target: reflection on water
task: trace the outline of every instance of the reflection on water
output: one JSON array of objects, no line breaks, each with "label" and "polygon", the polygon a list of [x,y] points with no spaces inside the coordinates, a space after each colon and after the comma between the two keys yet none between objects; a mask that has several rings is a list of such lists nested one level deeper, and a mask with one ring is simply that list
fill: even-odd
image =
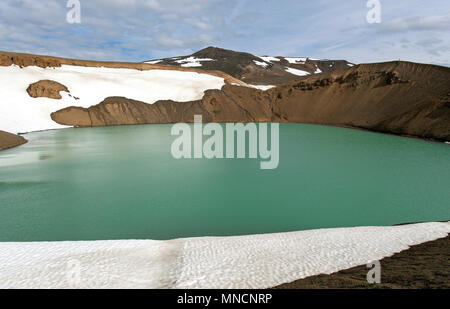
[{"label": "reflection on water", "polygon": [[[3,167],[17,165],[32,163],[38,161],[39,161],[40,156],[39,152],[19,152],[18,154],[5,156],[0,156],[0,168]],[[8,151],[12,151],[10,150],[5,150]]]}]

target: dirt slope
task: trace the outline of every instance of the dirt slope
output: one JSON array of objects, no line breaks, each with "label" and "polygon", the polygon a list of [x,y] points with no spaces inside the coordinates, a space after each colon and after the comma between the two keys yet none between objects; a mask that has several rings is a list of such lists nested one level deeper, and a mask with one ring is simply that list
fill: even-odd
[{"label": "dirt slope", "polygon": [[26,139],[21,136],[20,136],[3,131],[0,130],[0,150],[2,150],[18,146],[26,143],[27,141]]},{"label": "dirt slope", "polygon": [[292,122],[302,122],[355,127],[381,132],[410,135],[443,140],[450,140],[450,68],[404,62],[392,62],[386,63],[361,65],[347,70],[318,75],[299,82],[279,87],[271,91],[274,114],[278,120]]},{"label": "dirt slope", "polygon": [[225,122],[249,122],[269,121],[307,123],[361,128],[374,131],[427,138],[445,141],[450,141],[450,68],[405,62],[384,63],[359,65],[348,69],[306,77],[302,80],[284,85],[265,91],[245,87],[226,85],[220,90],[207,90],[202,100],[191,102],[179,103],[171,101],[161,101],[151,105],[122,98],[109,98],[100,104],[88,109],[68,108],[52,114],[52,119],[60,124],[79,126],[97,126],[125,124],[192,122],[194,114],[202,114],[204,121]]}]

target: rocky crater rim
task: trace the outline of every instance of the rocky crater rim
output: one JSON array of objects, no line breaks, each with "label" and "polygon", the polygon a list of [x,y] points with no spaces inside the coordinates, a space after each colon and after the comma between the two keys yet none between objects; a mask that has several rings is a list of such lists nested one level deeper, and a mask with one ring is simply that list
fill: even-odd
[{"label": "rocky crater rim", "polygon": [[62,125],[83,126],[98,126],[187,122],[192,122],[195,114],[202,114],[204,122],[280,122],[305,123],[357,128],[376,132],[444,141],[450,141],[450,68],[404,62],[390,62],[388,63],[365,64],[338,71],[311,76],[264,91],[252,88],[232,85],[224,85],[221,90],[207,90],[201,100],[186,102],[158,101],[153,104],[131,100],[121,97],[109,97],[99,104],[88,108],[68,108],[55,112],[51,116],[54,121]]}]

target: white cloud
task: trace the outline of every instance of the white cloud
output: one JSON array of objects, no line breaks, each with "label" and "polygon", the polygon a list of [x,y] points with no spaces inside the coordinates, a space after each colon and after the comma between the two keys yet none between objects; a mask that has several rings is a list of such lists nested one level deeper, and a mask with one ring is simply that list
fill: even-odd
[{"label": "white cloud", "polygon": [[208,30],[212,28],[211,25],[211,24],[204,22],[203,21],[191,18],[187,18],[186,17],[185,22],[198,28],[204,30]]},{"label": "white cloud", "polygon": [[381,30],[388,32],[395,32],[418,31],[448,31],[450,28],[450,13],[445,15],[419,16],[414,16],[399,18],[389,21],[381,23]]},{"label": "white cloud", "polygon": [[319,58],[346,59],[354,63],[400,59],[423,62],[448,63],[448,52],[450,44],[450,3],[446,0],[410,0],[382,1],[382,24],[370,25],[366,22],[367,9],[363,0],[349,0],[333,4],[326,0],[310,2],[294,0],[260,0],[256,6],[254,1],[229,0],[81,0],[82,22],[79,26],[66,24],[66,0],[56,0],[37,1],[31,0],[1,0],[0,5],[0,45],[2,50],[49,54],[65,57],[136,61],[187,54],[209,45],[250,52],[257,55],[306,56]]}]

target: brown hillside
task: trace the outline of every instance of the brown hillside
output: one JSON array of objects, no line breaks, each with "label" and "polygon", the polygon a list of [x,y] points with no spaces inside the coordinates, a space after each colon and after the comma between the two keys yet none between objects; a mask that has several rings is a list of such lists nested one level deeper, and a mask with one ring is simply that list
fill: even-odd
[{"label": "brown hillside", "polygon": [[52,119],[61,124],[79,126],[99,126],[125,124],[192,122],[194,114],[202,114],[204,121],[226,122],[274,121],[318,124],[361,128],[374,131],[427,138],[446,141],[450,141],[450,68],[405,62],[391,62],[385,63],[360,65],[344,70],[307,77],[300,81],[284,85],[265,91],[245,87],[226,85],[220,90],[207,90],[202,100],[191,102],[179,103],[171,101],[160,101],[152,105],[123,98],[109,98],[100,104],[87,109],[77,108],[68,108],[52,114]]},{"label": "brown hillside", "polygon": [[446,140],[450,140],[450,68],[405,62],[391,62],[385,63],[360,65],[344,71],[338,71],[304,79],[302,82],[285,85],[269,91],[276,120],[292,122],[312,123],[363,128],[374,131]]},{"label": "brown hillside", "polygon": [[0,150],[2,150],[18,146],[26,143],[27,141],[26,139],[20,136],[3,131],[0,130]]}]

